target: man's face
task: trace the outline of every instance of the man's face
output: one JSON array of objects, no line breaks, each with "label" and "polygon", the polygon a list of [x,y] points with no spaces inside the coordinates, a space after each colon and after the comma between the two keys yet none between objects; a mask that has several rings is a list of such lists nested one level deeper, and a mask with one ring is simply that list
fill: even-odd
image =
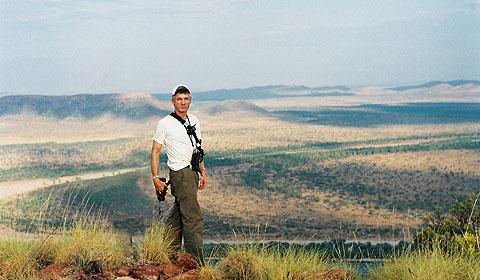
[{"label": "man's face", "polygon": [[185,113],[188,111],[191,101],[191,94],[185,93],[178,93],[172,97],[172,103],[176,111],[180,112],[181,113]]}]

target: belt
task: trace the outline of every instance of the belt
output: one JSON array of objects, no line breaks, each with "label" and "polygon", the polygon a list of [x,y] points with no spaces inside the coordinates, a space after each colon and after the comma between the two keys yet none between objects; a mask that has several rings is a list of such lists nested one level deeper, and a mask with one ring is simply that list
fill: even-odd
[{"label": "belt", "polygon": [[[183,169],[187,168],[192,170],[192,166],[190,163],[189,165],[185,167],[178,170],[177,171],[183,170]],[[173,171],[170,167],[170,172],[176,172],[174,169]]]}]

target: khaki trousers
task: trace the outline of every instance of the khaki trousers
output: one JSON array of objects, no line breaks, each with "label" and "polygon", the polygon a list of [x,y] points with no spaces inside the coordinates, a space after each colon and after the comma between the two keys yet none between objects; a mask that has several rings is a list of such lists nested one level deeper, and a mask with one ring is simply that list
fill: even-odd
[{"label": "khaki trousers", "polygon": [[178,251],[182,244],[182,235],[183,237],[185,250],[193,255],[202,266],[204,264],[203,255],[203,216],[197,198],[199,177],[198,173],[187,167],[177,171],[170,170],[171,190],[172,194],[175,198],[174,206],[167,219],[167,223],[170,224],[177,233],[174,244],[175,249]]}]

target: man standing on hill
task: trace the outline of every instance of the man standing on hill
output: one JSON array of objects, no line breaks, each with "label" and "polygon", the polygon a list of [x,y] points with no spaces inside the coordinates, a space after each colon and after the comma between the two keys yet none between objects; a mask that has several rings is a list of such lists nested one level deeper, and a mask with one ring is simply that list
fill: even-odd
[{"label": "man standing on hill", "polygon": [[203,159],[203,151],[200,146],[202,139],[200,124],[197,118],[191,114],[187,114],[192,98],[190,91],[186,86],[178,85],[172,92],[171,101],[174,107],[174,112],[158,121],[155,135],[152,138],[151,169],[153,181],[156,190],[161,191],[166,188],[166,184],[160,180],[159,171],[159,159],[162,146],[165,147],[168,160],[167,164],[170,170],[171,192],[175,199],[173,209],[166,220],[177,233],[174,244],[176,250],[180,249],[183,235],[185,249],[194,256],[201,265],[203,264],[203,218],[197,198],[197,191],[205,189],[207,185],[207,179],[205,166],[202,159],[195,164],[195,159],[198,155],[198,147],[202,152]]}]

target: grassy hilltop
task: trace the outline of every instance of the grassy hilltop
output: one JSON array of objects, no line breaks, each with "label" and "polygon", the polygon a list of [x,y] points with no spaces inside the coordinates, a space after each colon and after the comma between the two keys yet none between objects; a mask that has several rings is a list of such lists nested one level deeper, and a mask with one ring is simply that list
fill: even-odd
[{"label": "grassy hilltop", "polygon": [[[155,221],[143,231],[140,237],[129,241],[127,235],[114,229],[105,218],[85,208],[76,213],[74,219],[67,213],[63,214],[64,223],[60,225],[41,225],[45,232],[33,239],[23,239],[13,238],[0,240],[0,279],[115,279],[127,276],[139,279],[159,278],[164,279],[210,279],[241,280],[245,279],[272,280],[283,279],[287,280],[306,279],[352,280],[387,279],[478,279],[480,275],[480,245],[478,241],[480,230],[469,229],[470,219],[476,227],[480,221],[480,209],[475,209],[475,202],[471,199],[456,204],[449,212],[444,212],[441,219],[431,224],[418,235],[414,244],[382,257],[387,258],[382,265],[367,264],[367,272],[355,269],[352,264],[344,261],[341,254],[346,257],[354,246],[361,246],[357,243],[349,245],[333,244],[333,254],[327,254],[321,250],[310,250],[308,246],[268,243],[261,242],[258,234],[248,235],[237,235],[232,238],[235,243],[215,247],[206,254],[206,265],[200,266],[185,253],[176,254],[172,250],[173,232],[161,222]],[[448,235],[444,228],[460,229],[458,221],[461,217],[465,217],[462,210],[474,209],[468,220],[463,222],[465,232]],[[435,231],[439,235],[428,242],[425,237]],[[438,221],[442,222],[443,229],[437,229]]]}]

